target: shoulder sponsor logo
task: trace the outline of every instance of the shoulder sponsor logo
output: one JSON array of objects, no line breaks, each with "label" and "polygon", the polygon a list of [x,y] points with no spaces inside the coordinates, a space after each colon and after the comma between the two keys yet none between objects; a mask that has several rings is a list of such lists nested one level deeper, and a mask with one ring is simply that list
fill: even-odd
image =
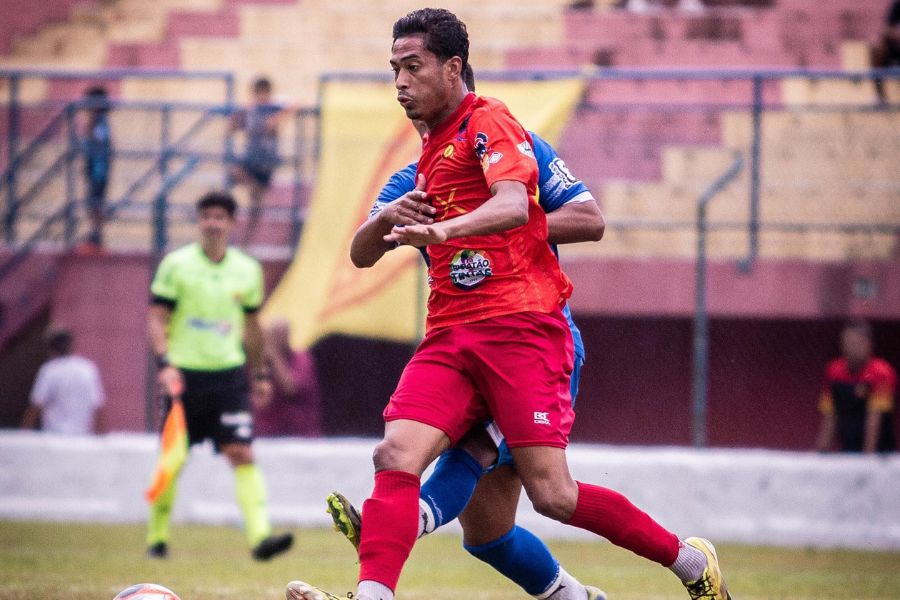
[{"label": "shoulder sponsor logo", "polygon": [[564,188],[567,189],[577,184],[580,181],[570,172],[562,158],[556,157],[547,165],[555,178],[559,180]]},{"label": "shoulder sponsor logo", "polygon": [[531,146],[529,142],[526,140],[517,145],[517,149],[518,149],[520,153],[533,159],[536,159],[535,155]]},{"label": "shoulder sponsor logo", "polygon": [[489,258],[481,251],[466,249],[455,254],[450,265],[449,275],[452,283],[458,288],[464,290],[472,290],[493,274]]},{"label": "shoulder sponsor logo", "polygon": [[534,417],[534,424],[550,425],[549,414],[548,412],[538,412],[536,411],[533,413]]}]

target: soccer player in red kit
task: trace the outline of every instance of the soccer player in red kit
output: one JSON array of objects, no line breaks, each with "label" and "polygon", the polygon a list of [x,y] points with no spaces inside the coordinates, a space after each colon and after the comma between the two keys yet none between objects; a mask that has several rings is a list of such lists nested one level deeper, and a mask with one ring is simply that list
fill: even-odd
[{"label": "soccer player in red kit", "polygon": [[[364,522],[359,549],[360,568],[358,600],[393,600],[401,570],[416,539],[420,474],[443,450],[456,443],[472,426],[491,416],[504,434],[529,497],[539,513],[601,535],[645,557],[671,568],[685,583],[692,598],[730,599],[711,543],[695,537],[682,542],[615,491],[572,480],[564,454],[573,417],[568,383],[572,367],[572,338],[560,308],[573,290],[548,245],[546,218],[536,199],[537,168],[529,136],[500,101],[470,94],[461,78],[469,57],[466,26],[444,9],[421,9],[395,23],[391,62],[399,101],[409,118],[427,124],[417,176],[417,189],[427,201],[419,209],[429,213],[433,222],[394,227],[384,241],[428,248],[430,293],[425,337],[408,364],[384,413],[385,433],[374,454],[375,483],[372,495],[363,505]],[[287,599],[328,600],[338,597],[297,580],[288,584]]]}]

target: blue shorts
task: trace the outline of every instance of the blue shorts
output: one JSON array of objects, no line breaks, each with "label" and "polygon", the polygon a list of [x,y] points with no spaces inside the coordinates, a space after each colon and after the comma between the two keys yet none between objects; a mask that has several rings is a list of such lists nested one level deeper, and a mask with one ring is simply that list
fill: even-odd
[{"label": "blue shorts", "polygon": [[[514,459],[508,448],[505,440],[492,420],[486,427],[492,438],[497,443],[498,451],[498,458],[495,464],[487,469],[489,471],[501,465],[514,465]],[[570,392],[572,400],[572,406],[574,410],[579,386],[581,368],[584,362],[584,355],[576,352],[570,382]]]}]

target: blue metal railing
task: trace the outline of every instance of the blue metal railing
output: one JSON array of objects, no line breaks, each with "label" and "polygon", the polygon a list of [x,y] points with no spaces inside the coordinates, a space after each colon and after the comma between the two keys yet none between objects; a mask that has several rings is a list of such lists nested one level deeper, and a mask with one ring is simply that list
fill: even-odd
[{"label": "blue metal railing", "polygon": [[707,421],[708,364],[709,335],[708,330],[708,313],[706,305],[707,263],[706,237],[707,231],[707,207],[714,197],[738,176],[744,165],[744,157],[736,152],[731,166],[702,192],[697,202],[697,219],[698,247],[696,261],[695,310],[693,340],[692,427],[692,442],[695,447],[704,447],[706,443]]}]

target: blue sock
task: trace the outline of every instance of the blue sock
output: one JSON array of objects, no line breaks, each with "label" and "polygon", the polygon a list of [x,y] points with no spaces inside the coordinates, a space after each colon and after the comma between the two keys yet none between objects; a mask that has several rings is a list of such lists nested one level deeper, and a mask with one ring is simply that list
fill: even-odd
[{"label": "blue sock", "polygon": [[419,498],[431,509],[434,525],[425,527],[427,533],[457,518],[470,500],[483,471],[478,461],[464,451],[454,448],[442,453],[431,476],[422,485]]},{"label": "blue sock", "polygon": [[559,573],[559,564],[546,545],[531,532],[516,525],[511,531],[498,539],[480,546],[464,546],[469,553],[490,565],[496,570],[520,586],[530,595],[534,596],[544,593],[556,580]]}]

